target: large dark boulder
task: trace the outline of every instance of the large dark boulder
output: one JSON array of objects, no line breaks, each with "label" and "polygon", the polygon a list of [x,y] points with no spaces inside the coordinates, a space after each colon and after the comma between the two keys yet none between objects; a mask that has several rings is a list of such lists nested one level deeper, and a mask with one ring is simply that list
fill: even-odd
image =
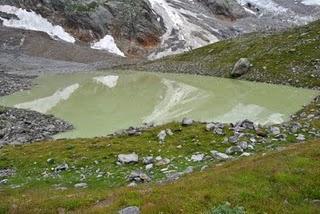
[{"label": "large dark boulder", "polygon": [[250,69],[251,65],[250,61],[246,58],[242,58],[237,61],[237,62],[234,66],[233,70],[231,72],[231,77],[239,77],[247,73]]}]

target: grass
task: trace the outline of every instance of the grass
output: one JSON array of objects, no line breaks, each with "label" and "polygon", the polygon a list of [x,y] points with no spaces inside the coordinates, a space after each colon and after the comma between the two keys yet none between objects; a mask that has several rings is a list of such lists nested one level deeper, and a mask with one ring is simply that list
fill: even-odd
[{"label": "grass", "polygon": [[303,144],[295,144],[280,152],[273,152],[266,155],[260,154],[250,158],[246,158],[221,165],[213,165],[204,172],[199,172],[186,176],[174,183],[164,185],[152,184],[142,185],[135,188],[124,187],[120,188],[110,188],[104,187],[79,190],[71,188],[64,191],[42,186],[27,188],[1,191],[1,210],[5,212],[9,211],[17,213],[56,213],[59,208],[63,210],[73,210],[78,213],[114,213],[121,208],[131,205],[136,205],[140,207],[143,213],[205,213],[226,202],[236,207],[241,206],[249,213],[319,213],[320,207],[312,201],[320,199],[320,180],[316,178],[320,177],[320,141],[316,141]]},{"label": "grass", "polygon": [[189,52],[146,63],[135,68],[142,70],[149,70],[165,72],[193,73],[223,77],[229,77],[234,64],[242,57],[248,58],[251,62],[253,66],[249,72],[240,78],[246,80],[282,84],[290,85],[299,87],[320,88],[320,76],[319,72],[320,68],[320,20],[306,26],[294,28],[287,31],[270,34],[253,33],[215,43]]}]

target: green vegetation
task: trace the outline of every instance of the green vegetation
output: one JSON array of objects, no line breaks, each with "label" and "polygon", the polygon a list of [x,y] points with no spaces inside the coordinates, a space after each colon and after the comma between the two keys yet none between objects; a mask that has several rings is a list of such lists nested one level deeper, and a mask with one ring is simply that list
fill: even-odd
[{"label": "green vegetation", "polygon": [[151,62],[142,65],[137,69],[166,72],[193,73],[223,77],[229,77],[229,74],[232,69],[234,64],[241,58],[248,58],[251,62],[253,66],[250,72],[240,78],[247,80],[290,85],[294,86],[311,88],[320,87],[320,78],[319,74],[320,66],[320,20],[306,26],[294,28],[284,32],[280,32],[272,34],[261,34],[254,33],[231,39],[226,40],[194,50],[190,52],[169,57]]},{"label": "green vegetation", "polygon": [[201,172],[186,176],[177,182],[164,185],[150,184],[132,188],[125,187],[116,189],[104,187],[94,188],[90,187],[82,190],[71,188],[64,190],[59,190],[52,186],[39,185],[32,188],[25,187],[10,190],[2,189],[0,193],[1,201],[1,210],[5,212],[9,210],[18,213],[55,213],[59,210],[76,210],[86,213],[112,213],[123,207],[130,205],[136,205],[140,207],[143,213],[203,213],[227,201],[234,205],[243,206],[248,213],[318,213],[320,208],[316,201],[320,196],[320,185],[318,177],[320,176],[320,142],[313,142],[304,144],[296,144],[281,152],[274,152],[267,155],[260,154],[253,157],[209,167],[205,172]]}]

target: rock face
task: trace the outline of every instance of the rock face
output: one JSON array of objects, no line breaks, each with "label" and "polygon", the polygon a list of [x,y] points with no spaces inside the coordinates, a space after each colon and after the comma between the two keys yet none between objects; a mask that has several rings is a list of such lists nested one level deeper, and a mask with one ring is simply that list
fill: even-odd
[{"label": "rock face", "polygon": [[246,58],[243,58],[239,59],[237,63],[234,66],[233,70],[231,72],[231,77],[239,77],[247,73],[250,69],[250,61]]},{"label": "rock face", "polygon": [[0,4],[6,4],[35,11],[55,24],[62,25],[65,29],[78,39],[85,42],[91,42],[102,38],[106,35],[111,35],[121,41],[119,46],[128,54],[143,54],[145,47],[152,47],[157,45],[160,41],[160,36],[164,33],[165,29],[162,23],[158,21],[158,15],[153,12],[148,1],[144,0],[139,1],[125,0],[96,1],[88,0],[76,0],[72,1],[62,0],[49,0],[45,1],[31,0],[20,1],[18,0],[3,0]]},{"label": "rock face", "polygon": [[226,18],[234,19],[241,18],[248,16],[248,15],[242,6],[235,0],[202,0],[204,1],[199,1],[201,2],[207,6],[214,15],[218,15],[222,16]]},{"label": "rock face", "polygon": [[58,134],[58,133],[73,129],[72,125],[62,120],[58,119],[51,115],[46,115],[33,111],[4,107],[0,107],[0,144],[21,144],[44,140],[52,138],[52,135]]}]

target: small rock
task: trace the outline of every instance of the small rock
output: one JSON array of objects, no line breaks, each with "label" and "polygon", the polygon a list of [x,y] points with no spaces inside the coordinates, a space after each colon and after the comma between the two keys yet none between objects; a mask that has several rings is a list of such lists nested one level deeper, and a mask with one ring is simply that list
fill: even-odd
[{"label": "small rock", "polygon": [[55,160],[51,158],[49,158],[48,160],[47,158],[47,163],[50,164],[54,164],[55,162]]},{"label": "small rock", "polygon": [[145,169],[148,171],[152,169],[153,168],[153,164],[152,163],[147,165],[146,165]]},{"label": "small rock", "polygon": [[119,214],[140,214],[140,209],[138,207],[134,206],[130,206],[130,207],[125,208],[119,211]]},{"label": "small rock", "polygon": [[295,138],[299,141],[305,141],[306,139],[304,135],[302,134],[300,134]]},{"label": "small rock", "polygon": [[129,181],[131,181],[141,183],[150,182],[151,180],[151,178],[146,174],[142,171],[140,170],[134,170],[136,171],[132,171],[128,177]]},{"label": "small rock", "polygon": [[270,126],[270,131],[273,135],[277,135],[281,134],[281,131],[279,127],[272,126],[271,128]]},{"label": "small rock", "polygon": [[193,172],[193,167],[191,166],[187,167],[183,172],[183,174],[189,174]]},{"label": "small rock", "polygon": [[214,158],[218,160],[227,160],[231,158],[227,155],[228,154],[222,153],[214,150],[212,151],[211,152],[211,153],[213,157]]},{"label": "small rock", "polygon": [[164,142],[167,135],[167,134],[165,130],[164,130],[160,131],[160,132],[157,136],[161,144],[162,143]]},{"label": "small rock", "polygon": [[148,157],[143,157],[143,164],[148,165],[148,164],[152,164],[154,162],[154,158],[151,156],[146,156]]},{"label": "small rock", "polygon": [[249,153],[245,152],[241,154],[240,157],[247,157],[251,156],[251,153]]},{"label": "small rock", "polygon": [[134,187],[138,185],[134,182],[130,182],[132,183],[128,184],[128,187]]},{"label": "small rock", "polygon": [[53,170],[56,172],[58,172],[67,171],[69,168],[68,164],[64,163],[65,164],[62,164],[58,166]]},{"label": "small rock", "polygon": [[172,130],[170,129],[166,129],[166,131],[167,135],[172,136],[173,134]]},{"label": "small rock", "polygon": [[237,145],[241,147],[241,149],[245,150],[248,149],[248,143],[246,142],[241,142]]},{"label": "small rock", "polygon": [[218,135],[225,135],[224,130],[221,128],[217,128],[219,127],[215,128],[213,132]]},{"label": "small rock", "polygon": [[183,118],[182,123],[181,122],[182,126],[188,126],[192,125],[194,121],[192,119],[188,118]]},{"label": "small rock", "polygon": [[203,160],[205,156],[204,154],[194,154],[196,155],[192,155],[191,158],[192,161],[197,162],[203,161]]},{"label": "small rock", "polygon": [[73,186],[76,188],[87,188],[88,186],[88,184],[86,183],[78,183]]},{"label": "small rock", "polygon": [[239,146],[231,146],[233,147],[229,147],[226,151],[226,153],[230,155],[235,154],[242,153],[243,151],[243,149]]},{"label": "small rock", "polygon": [[169,164],[171,161],[167,158],[163,158],[165,159],[162,159],[158,161],[157,161],[155,165],[157,166],[161,166]]},{"label": "small rock", "polygon": [[134,153],[130,154],[119,154],[118,157],[118,161],[122,164],[137,163],[139,159],[138,155]]}]

